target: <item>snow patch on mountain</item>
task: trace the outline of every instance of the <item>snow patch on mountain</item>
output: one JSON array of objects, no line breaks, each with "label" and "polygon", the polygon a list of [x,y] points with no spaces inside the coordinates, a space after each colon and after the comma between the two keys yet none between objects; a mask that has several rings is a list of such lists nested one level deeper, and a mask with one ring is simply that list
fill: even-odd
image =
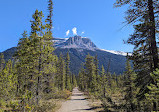
[{"label": "snow patch on mountain", "polygon": [[[110,50],[100,49],[100,50],[112,53],[118,55],[120,55],[127,56],[127,52],[119,51]],[[128,53],[129,56],[133,55],[131,54],[133,53]]]},{"label": "snow patch on mountain", "polygon": [[[89,38],[85,37],[83,37],[76,35],[76,36],[68,38],[55,38],[53,39],[54,45],[56,48],[65,48],[63,49],[68,48],[74,48],[80,50],[85,49],[95,51],[95,50],[99,50],[107,52],[114,54],[119,55],[127,56],[127,53],[126,52],[111,50],[100,49],[98,48],[97,47]],[[128,55],[133,55],[130,53],[128,53]]]}]

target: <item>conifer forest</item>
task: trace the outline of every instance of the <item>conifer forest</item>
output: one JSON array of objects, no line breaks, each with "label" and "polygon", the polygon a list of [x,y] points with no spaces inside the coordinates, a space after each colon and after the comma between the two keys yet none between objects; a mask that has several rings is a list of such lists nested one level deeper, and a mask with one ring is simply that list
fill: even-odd
[{"label": "conifer forest", "polygon": [[159,19],[159,0],[117,0],[114,4],[114,8],[121,8],[125,6],[129,7],[125,13],[125,24],[133,26],[133,33],[129,36],[125,42],[127,44],[133,45],[134,47],[131,55],[127,52],[125,66],[125,70],[122,74],[112,73],[110,71],[111,60],[106,63],[107,67],[100,65],[98,55],[92,56],[89,52],[87,55],[79,70],[78,75],[71,71],[71,58],[69,50],[67,52],[65,56],[61,51],[60,55],[56,55],[53,38],[55,37],[52,29],[54,26],[53,18],[54,6],[53,0],[48,0],[47,13],[45,16],[42,11],[36,10],[32,14],[32,18],[30,18],[30,31],[24,31],[21,36],[15,49],[17,49],[12,58],[8,59],[4,59],[4,54],[0,52],[0,112],[69,112],[67,111],[58,111],[62,104],[62,102],[73,101],[70,97],[74,97],[74,88],[83,93],[83,95],[87,96],[84,100],[88,100],[88,102],[98,102],[100,105],[91,105],[92,108],[83,110],[76,112],[86,112],[89,110],[93,112],[159,112],[159,70],[158,47]]}]

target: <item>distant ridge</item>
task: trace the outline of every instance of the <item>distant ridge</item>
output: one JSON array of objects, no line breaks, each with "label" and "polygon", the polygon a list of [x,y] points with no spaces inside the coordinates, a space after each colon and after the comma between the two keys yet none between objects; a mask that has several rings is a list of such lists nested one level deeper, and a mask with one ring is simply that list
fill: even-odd
[{"label": "distant ridge", "polygon": [[[52,40],[54,43],[55,50],[54,53],[59,56],[61,52],[64,55],[62,56],[66,56],[67,52],[69,52],[70,56],[70,62],[71,60],[70,66],[71,70],[74,74],[78,74],[79,70],[81,69],[81,65],[85,60],[86,56],[88,53],[93,56],[95,56],[97,55],[99,62],[99,69],[101,69],[102,64],[105,68],[106,70],[108,67],[108,63],[110,63],[110,68],[108,71],[112,73],[121,74],[125,71],[125,67],[126,57],[127,53],[119,51],[107,50],[99,49],[89,38],[85,37],[77,36],[76,34],[76,36],[68,38],[55,38]],[[17,50],[16,47],[12,47],[14,48],[7,49],[7,50],[3,52],[6,60],[11,59],[16,51]]]}]

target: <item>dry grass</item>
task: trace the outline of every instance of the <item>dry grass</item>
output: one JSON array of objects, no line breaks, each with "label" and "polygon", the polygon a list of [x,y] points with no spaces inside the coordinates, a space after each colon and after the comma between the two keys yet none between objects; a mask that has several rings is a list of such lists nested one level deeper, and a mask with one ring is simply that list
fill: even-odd
[{"label": "dry grass", "polygon": [[104,107],[103,109],[102,102],[100,100],[96,99],[92,100],[93,99],[89,99],[90,104],[89,105],[94,111],[99,112],[104,112]]}]

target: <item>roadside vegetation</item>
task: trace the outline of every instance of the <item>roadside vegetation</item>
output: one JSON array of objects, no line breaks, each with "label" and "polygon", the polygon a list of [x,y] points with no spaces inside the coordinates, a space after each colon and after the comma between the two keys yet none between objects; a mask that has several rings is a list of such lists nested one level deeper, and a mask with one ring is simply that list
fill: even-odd
[{"label": "roadside vegetation", "polygon": [[129,112],[154,111],[159,111],[159,80],[158,57],[158,43],[156,38],[158,34],[158,19],[159,11],[158,13],[159,7],[158,8],[159,3],[158,0],[116,0],[115,7],[120,7],[126,5],[130,6],[126,12],[125,21],[126,24],[133,24],[134,29],[134,33],[129,36],[128,40],[124,42],[129,44],[134,45],[133,55],[127,55],[127,60],[124,74],[119,75],[111,74],[109,70],[110,65],[112,60],[110,60],[106,69],[102,66],[102,70],[99,70],[97,57],[93,57],[88,54],[78,76],[78,84],[81,90],[88,94],[92,99],[98,99],[102,102],[102,106],[106,112],[112,111],[117,112],[117,111],[121,112],[125,111]]},{"label": "roadside vegetation", "polygon": [[75,76],[71,73],[70,68],[70,62],[69,51],[66,56],[62,56],[58,57],[53,54],[54,49],[52,39],[53,39],[52,34],[52,20],[53,4],[52,0],[48,0],[48,11],[49,13],[45,20],[43,18],[45,17],[41,11],[36,10],[32,16],[31,25],[31,30],[28,34],[25,30],[20,39],[17,47],[17,51],[14,56],[14,59],[12,60],[5,61],[2,52],[0,58],[0,111],[4,111],[11,112],[9,111],[26,112],[34,112],[32,111],[40,112],[44,112],[53,111],[57,106],[57,102],[61,99],[67,99],[71,94],[72,88],[76,86],[76,80]]}]

